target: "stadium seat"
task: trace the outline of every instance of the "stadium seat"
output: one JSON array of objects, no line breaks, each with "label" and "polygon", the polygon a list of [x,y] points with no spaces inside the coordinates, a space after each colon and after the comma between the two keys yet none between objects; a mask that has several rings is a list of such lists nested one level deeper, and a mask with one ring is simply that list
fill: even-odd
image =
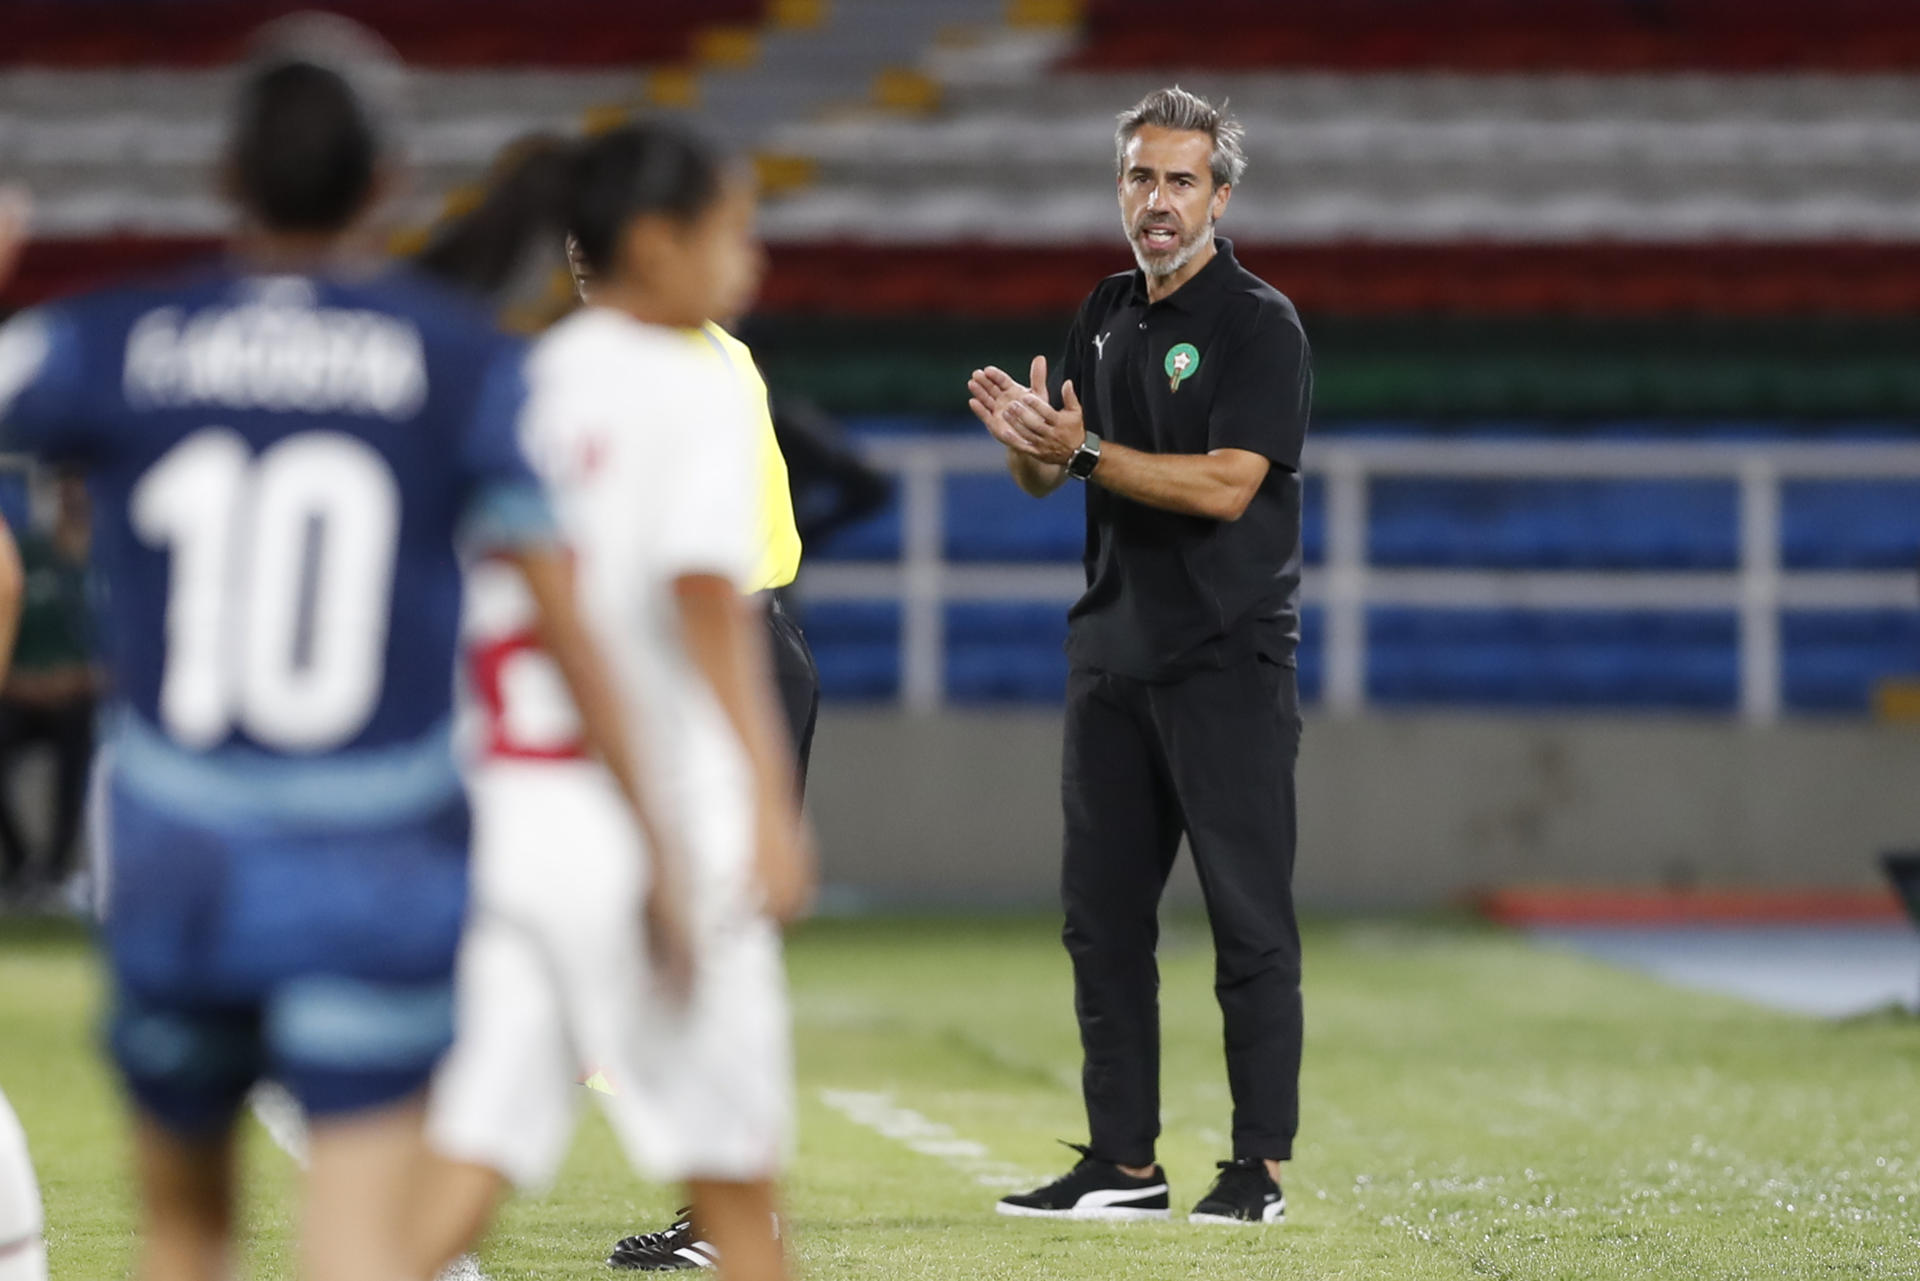
[{"label": "stadium seat", "polygon": [[1379,608],[1369,612],[1369,697],[1384,705],[1461,704],[1494,707],[1653,708],[1727,710],[1736,704],[1738,681],[1736,622],[1731,614],[1565,611],[1544,613],[1500,610],[1416,610]]},{"label": "stadium seat", "polygon": [[1003,562],[1038,561],[1074,561],[1080,557],[1085,537],[1084,510],[1078,491],[1057,496],[1053,501],[1037,502],[1011,484],[1004,475],[953,477],[947,482],[946,558],[956,561]]},{"label": "stadium seat", "polygon": [[1889,675],[1909,674],[1920,668],[1920,610],[1837,613],[1788,612],[1782,626],[1784,704],[1796,711],[1854,715],[1865,714],[1872,706],[1875,689]]},{"label": "stadium seat", "polygon": [[[1714,612],[1422,610],[1376,608],[1369,616],[1369,694],[1381,704],[1730,709],[1737,698],[1737,635],[1732,615]],[[1486,481],[1387,479],[1372,484],[1369,556],[1381,567],[1442,569],[1726,571],[1738,564],[1738,494],[1730,481]],[[1913,570],[1920,605],[1920,485],[1908,482],[1789,482],[1782,493],[1782,563],[1788,569]],[[1857,714],[1868,709],[1875,686],[1887,676],[1920,669],[1920,614],[1913,612],[1789,613],[1783,625],[1784,699],[1795,711]],[[950,604],[946,617],[947,690],[956,702],[1057,702],[1064,677],[1065,602]],[[1065,498],[1035,503],[998,475],[949,479],[945,555],[982,564],[1076,560],[1083,535],[1081,507]],[[820,603],[808,612],[808,626],[830,693],[838,697],[890,698],[899,682],[898,607]],[[893,559],[899,554],[899,512],[892,508],[810,552],[814,561]],[[1309,609],[1299,658],[1303,698],[1319,699],[1324,681],[1323,616]],[[1303,543],[1309,565],[1324,563],[1324,485],[1316,475],[1307,484]],[[1627,422],[1589,433],[1624,440],[1670,437],[1673,425]],[[1699,431],[1704,437],[1752,439],[1762,426],[1748,422]],[[1369,427],[1374,435],[1419,435],[1419,424],[1389,423]],[[922,425],[950,431],[948,419]],[[889,435],[911,424],[893,419]]]},{"label": "stadium seat", "polygon": [[1476,481],[1394,479],[1373,484],[1370,560],[1384,567],[1539,569],[1729,569],[1738,562],[1737,494],[1732,484],[1712,482]]},{"label": "stadium seat", "polygon": [[849,701],[893,699],[901,683],[900,608],[893,602],[810,602],[799,615],[815,655],[824,697]]}]

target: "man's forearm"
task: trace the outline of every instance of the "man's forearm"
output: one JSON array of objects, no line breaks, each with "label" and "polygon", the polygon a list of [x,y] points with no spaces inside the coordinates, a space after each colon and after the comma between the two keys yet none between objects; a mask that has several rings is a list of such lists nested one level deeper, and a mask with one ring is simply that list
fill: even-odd
[{"label": "man's forearm", "polygon": [[1176,513],[1226,521],[1238,520],[1257,491],[1269,468],[1266,460],[1245,450],[1225,450],[1202,455],[1154,454],[1107,442],[1091,480],[1117,494],[1149,506]]},{"label": "man's forearm", "polygon": [[0,518],[0,680],[4,680],[11,664],[24,597],[24,572],[16,542],[4,520]]},{"label": "man's forearm", "polygon": [[1010,471],[1019,486],[1026,492],[1035,497],[1045,497],[1058,490],[1068,477],[1064,467],[1046,463],[1009,447],[1008,454]]}]

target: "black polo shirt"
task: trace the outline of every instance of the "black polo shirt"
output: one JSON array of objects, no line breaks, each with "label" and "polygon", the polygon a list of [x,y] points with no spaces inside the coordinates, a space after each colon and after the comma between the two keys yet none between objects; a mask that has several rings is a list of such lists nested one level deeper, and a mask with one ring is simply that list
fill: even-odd
[{"label": "black polo shirt", "polygon": [[1071,609],[1067,652],[1072,665],[1157,682],[1259,656],[1292,667],[1300,632],[1301,453],[1309,421],[1313,376],[1310,349],[1295,308],[1286,297],[1239,265],[1228,240],[1217,238],[1215,257],[1173,295],[1150,305],[1140,270],[1102,280],[1080,309],[1051,380],[1056,405],[1061,382],[1072,378],[1090,428],[1108,441],[1155,454],[1197,454],[1228,447],[1260,453],[1274,465],[1240,520],[1227,522],[1163,511],[1114,494],[1093,480],[1087,493],[1086,592]]}]

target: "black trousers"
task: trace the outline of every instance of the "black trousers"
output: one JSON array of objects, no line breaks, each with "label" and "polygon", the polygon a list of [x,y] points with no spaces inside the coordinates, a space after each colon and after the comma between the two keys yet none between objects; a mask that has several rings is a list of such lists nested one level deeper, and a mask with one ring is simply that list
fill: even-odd
[{"label": "black trousers", "polygon": [[1223,670],[1202,671],[1168,683],[1148,683],[1079,669],[1069,677],[1063,776],[1065,831],[1062,889],[1084,1059],[1083,1088],[1094,1154],[1130,1167],[1152,1165],[1159,1128],[1158,906],[1183,833],[1189,840],[1207,909],[1216,954],[1215,991],[1223,1012],[1235,1158],[1288,1159],[1298,1123],[1298,1081],[1303,1033],[1299,938],[1292,893],[1296,822],[1294,776],[1300,733],[1296,672],[1254,658]]},{"label": "black trousers", "polygon": [[0,700],[0,880],[19,880],[32,861],[13,812],[10,781],[15,761],[22,750],[39,742],[50,745],[55,755],[54,818],[51,842],[37,874],[44,883],[58,884],[72,872],[93,747],[95,710],[93,699],[82,698],[52,706]]},{"label": "black trousers", "polygon": [[767,618],[774,673],[782,705],[795,748],[799,787],[803,797],[820,702],[820,688],[817,668],[809,646],[799,625],[783,607],[777,594],[767,595]]}]

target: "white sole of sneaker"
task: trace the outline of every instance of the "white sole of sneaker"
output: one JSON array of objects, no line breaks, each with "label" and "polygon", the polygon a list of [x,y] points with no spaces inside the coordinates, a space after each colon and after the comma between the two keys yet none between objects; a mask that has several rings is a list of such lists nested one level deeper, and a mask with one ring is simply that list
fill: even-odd
[{"label": "white sole of sneaker", "polygon": [[1197,1212],[1191,1213],[1188,1217],[1189,1223],[1200,1224],[1238,1226],[1262,1226],[1283,1225],[1285,1221],[1285,1206],[1283,1202],[1265,1208],[1262,1219],[1257,1222],[1224,1215],[1205,1214]]},{"label": "white sole of sneaker", "polygon": [[996,1203],[996,1213],[1010,1217],[1029,1217],[1062,1220],[1122,1222],[1166,1220],[1172,1216],[1170,1210],[1112,1206],[1079,1208],[1066,1210],[1049,1210]]}]

